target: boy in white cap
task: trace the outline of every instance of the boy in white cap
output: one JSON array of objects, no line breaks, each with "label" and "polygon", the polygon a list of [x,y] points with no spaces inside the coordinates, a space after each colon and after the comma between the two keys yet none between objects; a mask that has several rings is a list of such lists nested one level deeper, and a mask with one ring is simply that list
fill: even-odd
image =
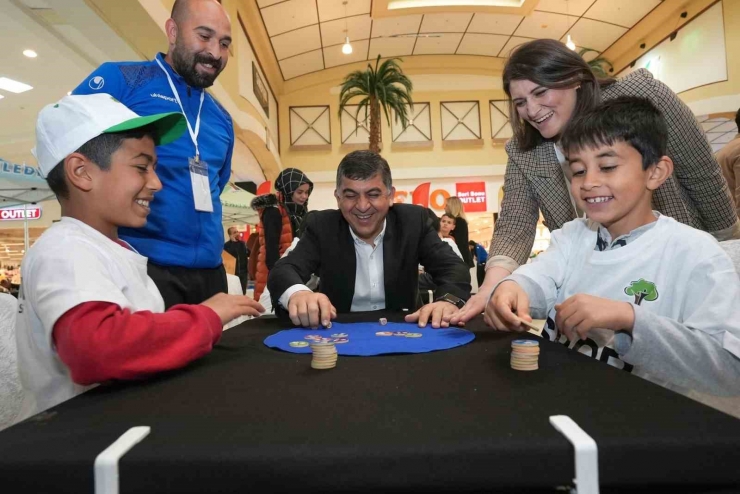
[{"label": "boy in white cap", "polygon": [[166,370],[178,368],[208,353],[221,336],[222,326],[240,315],[259,315],[264,308],[245,296],[219,294],[198,305],[178,305],[165,312],[163,299],[147,272],[147,260],[116,235],[119,227],[139,228],[146,224],[150,204],[161,185],[156,173],[156,145],[172,142],[187,128],[181,112],[140,117],[108,94],[68,96],[40,111],[37,123],[37,145],[34,151],[41,171],[61,204],[62,219],[41,236],[23,260],[17,334],[19,371],[25,394],[21,419],[62,402],[88,389],[91,385],[112,379],[137,379]]}]

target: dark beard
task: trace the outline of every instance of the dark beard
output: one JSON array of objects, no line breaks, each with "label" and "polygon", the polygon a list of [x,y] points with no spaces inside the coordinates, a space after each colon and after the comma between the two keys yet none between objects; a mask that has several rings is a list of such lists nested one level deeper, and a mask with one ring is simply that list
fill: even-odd
[{"label": "dark beard", "polygon": [[[176,45],[172,53],[173,68],[185,81],[190,86],[203,89],[212,86],[215,80],[224,68],[223,61],[203,54],[191,54],[181,47]],[[199,73],[196,68],[196,63],[205,63],[213,65],[217,69],[214,75]]]}]

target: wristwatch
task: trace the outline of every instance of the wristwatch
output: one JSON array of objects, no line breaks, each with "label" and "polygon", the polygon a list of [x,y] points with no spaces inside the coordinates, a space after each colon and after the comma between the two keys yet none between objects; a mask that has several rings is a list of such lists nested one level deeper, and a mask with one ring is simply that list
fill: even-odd
[{"label": "wristwatch", "polygon": [[454,305],[460,309],[465,305],[465,301],[462,299],[450,293],[446,293],[434,300],[436,301],[434,302],[443,301],[450,303]]}]

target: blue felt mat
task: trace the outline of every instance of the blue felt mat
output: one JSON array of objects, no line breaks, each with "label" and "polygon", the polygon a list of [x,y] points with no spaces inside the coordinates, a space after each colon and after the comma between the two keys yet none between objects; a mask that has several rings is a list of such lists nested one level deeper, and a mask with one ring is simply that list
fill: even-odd
[{"label": "blue felt mat", "polygon": [[[331,329],[313,329],[297,328],[281,331],[266,338],[263,343],[269,347],[300,354],[311,354],[310,346],[300,347],[289,346],[291,342],[301,341],[309,343],[318,338],[327,338],[335,343],[339,355],[366,356],[400,353],[422,353],[453,348],[467,344],[475,338],[472,332],[458,328],[433,329],[430,325],[421,329],[414,323],[397,323],[389,322],[384,326],[378,322],[366,323],[338,323],[334,322]],[[422,336],[413,338],[399,335],[379,336],[378,332],[405,333],[421,333]],[[347,341],[339,344],[335,341],[343,339]]]}]

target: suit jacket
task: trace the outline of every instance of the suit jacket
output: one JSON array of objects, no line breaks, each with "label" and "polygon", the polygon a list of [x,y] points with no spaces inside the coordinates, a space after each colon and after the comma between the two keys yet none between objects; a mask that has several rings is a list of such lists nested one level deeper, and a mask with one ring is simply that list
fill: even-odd
[{"label": "suit jacket", "polygon": [[[653,195],[653,208],[683,223],[711,233],[721,241],[736,236],[740,228],[727,185],[702,129],[689,108],[663,83],[654,79],[649,71],[641,69],[602,89],[602,100],[608,100],[621,96],[636,96],[648,98],[662,113],[668,128],[667,154],[674,162],[674,173]],[[576,212],[571,201],[567,184],[552,141],[545,141],[530,151],[521,151],[516,138],[512,138],[506,145],[508,159],[504,187],[504,197],[492,241],[487,267],[504,264],[508,260],[520,265],[526,263],[533,245],[540,210],[543,215],[545,225],[551,230],[560,229],[563,224],[576,218]]]},{"label": "suit jacket", "polygon": [[[470,296],[471,288],[469,270],[462,260],[438,237],[424,208],[407,204],[394,204],[386,215],[386,229],[383,242],[385,304],[387,310],[416,309],[418,305],[418,265],[422,264],[431,275],[437,287],[435,294],[438,298],[448,292],[466,301]],[[354,241],[350,233],[350,227],[339,210],[325,210],[307,216],[304,233],[293,252],[277,262],[269,274],[268,287],[273,299],[273,307],[279,307],[278,298],[290,287],[296,284],[305,284],[313,272],[320,277],[318,291],[327,295],[338,312],[350,312],[354,294],[356,274],[356,257]]]},{"label": "suit jacket", "polygon": [[250,253],[248,248],[244,242],[240,241],[232,241],[230,240],[224,243],[224,250],[236,258],[236,264],[235,275],[242,276],[247,276],[248,270],[248,260]]}]

